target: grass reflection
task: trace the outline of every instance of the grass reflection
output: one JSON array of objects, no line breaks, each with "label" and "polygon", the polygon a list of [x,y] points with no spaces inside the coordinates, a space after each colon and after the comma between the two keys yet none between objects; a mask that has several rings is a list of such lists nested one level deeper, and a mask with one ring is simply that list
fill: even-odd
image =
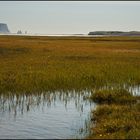
[{"label": "grass reflection", "polygon": [[47,105],[47,107],[51,107],[53,105],[57,104],[58,101],[63,102],[63,103],[66,109],[67,107],[67,105],[71,100],[74,101],[75,107],[76,107],[78,111],[82,112],[83,110],[83,106],[86,102],[90,102],[87,100],[85,100],[86,95],[87,96],[90,96],[90,92],[84,91],[82,91],[78,93],[74,91],[69,91],[65,92],[59,91],[54,92],[30,93],[19,93],[15,94],[11,93],[5,94],[0,94],[0,111],[4,113],[5,112],[9,112],[9,113],[13,112],[13,113],[16,117],[17,113],[24,114],[24,113],[29,111],[37,107],[40,107],[40,105],[43,109],[43,106]]}]

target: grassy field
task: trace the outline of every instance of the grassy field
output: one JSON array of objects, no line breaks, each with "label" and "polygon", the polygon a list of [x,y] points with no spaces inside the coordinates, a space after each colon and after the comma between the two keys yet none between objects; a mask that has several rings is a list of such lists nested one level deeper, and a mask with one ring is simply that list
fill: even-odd
[{"label": "grassy field", "polygon": [[62,90],[73,89],[77,90],[86,89],[98,88],[106,86],[107,87],[119,87],[125,84],[126,86],[133,85],[140,85],[140,37],[98,37],[94,38],[70,37],[47,37],[13,36],[0,36],[0,92],[30,92],[39,91]]},{"label": "grassy field", "polygon": [[[89,138],[140,138],[139,131],[140,133],[140,126],[138,122],[140,117],[140,105],[138,102],[140,97],[133,97],[126,89],[131,86],[140,86],[140,37],[53,37],[21,36],[0,36],[0,94],[13,93],[30,93],[46,91],[64,90],[83,90],[85,89],[94,90],[91,100],[100,104],[94,112],[93,110],[93,120],[94,118],[93,126],[96,126],[90,129],[94,132]],[[111,90],[113,86],[114,90]],[[125,84],[125,89],[123,89]],[[101,89],[105,87],[102,91]]]},{"label": "grassy field", "polygon": [[93,124],[91,128],[91,135],[87,138],[98,139],[140,139],[140,96],[132,96],[132,94],[127,91],[123,89],[115,90],[117,89],[113,90],[108,90],[96,91],[91,97],[91,99],[95,102],[99,103],[99,104],[96,109],[97,110],[92,111],[92,118]]}]

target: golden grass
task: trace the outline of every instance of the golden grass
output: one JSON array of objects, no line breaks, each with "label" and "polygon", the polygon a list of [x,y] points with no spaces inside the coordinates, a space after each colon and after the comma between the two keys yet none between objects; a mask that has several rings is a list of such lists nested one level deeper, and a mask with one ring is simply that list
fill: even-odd
[{"label": "golden grass", "polygon": [[92,113],[92,118],[93,122],[92,123],[91,132],[92,132],[88,138],[97,139],[139,139],[140,137],[140,113],[140,109],[139,96],[134,96],[130,93],[127,91],[123,89],[115,89],[113,90],[103,90],[97,91],[91,95],[91,99],[96,102],[100,104],[99,105]]},{"label": "golden grass", "polygon": [[106,104],[97,106],[96,110],[92,112],[93,114],[93,121],[94,119],[93,125],[91,129],[91,135],[87,138],[98,139],[140,139],[140,132],[139,134],[140,128],[140,120],[139,122],[140,114],[140,104],[138,103],[139,104],[130,105],[128,104],[124,105],[120,105],[112,104],[110,105]]},{"label": "golden grass", "polygon": [[[27,94],[45,91],[64,90],[73,90],[95,89],[97,90],[103,87],[107,87],[108,90],[113,87],[115,89],[119,89],[124,87],[134,86],[140,86],[140,37],[85,37],[53,37],[19,36],[0,36],[0,94],[7,93],[27,93]],[[130,106],[128,102],[135,99],[130,95],[123,96],[124,91],[118,95],[123,97],[119,97],[111,91],[101,91],[99,97],[107,103],[108,102],[110,95],[112,100],[111,105],[99,105],[94,113],[96,123],[96,127],[93,127],[93,134],[88,138],[140,138],[139,133],[139,104],[134,104]],[[117,103],[117,98],[121,102]],[[125,100],[124,104],[121,103]]]},{"label": "golden grass", "polygon": [[120,86],[125,84],[128,85],[140,85],[140,37],[98,37],[94,38],[74,37],[47,37],[13,36],[0,36],[0,92],[15,91],[38,91],[42,90],[49,91],[47,90],[66,89],[81,89],[106,86]]},{"label": "golden grass", "polygon": [[129,104],[136,103],[137,101],[137,97],[132,95],[133,94],[124,89],[111,89],[109,90],[101,90],[97,91],[91,95],[90,100],[91,98],[94,102],[102,104],[105,103],[109,104],[113,103],[116,104],[114,103],[119,104],[123,104],[121,105],[125,104]]}]

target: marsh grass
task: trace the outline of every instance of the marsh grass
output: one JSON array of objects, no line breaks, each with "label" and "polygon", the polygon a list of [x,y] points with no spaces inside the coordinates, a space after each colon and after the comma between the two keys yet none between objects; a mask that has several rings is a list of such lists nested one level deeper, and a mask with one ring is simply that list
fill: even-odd
[{"label": "marsh grass", "polygon": [[[93,134],[89,138],[140,138],[140,126],[139,121],[140,111],[140,104],[138,103],[139,97],[133,97],[129,92],[124,89],[124,85],[127,87],[140,85],[140,37],[93,37],[95,38],[87,37],[52,37],[18,36],[0,36],[0,94],[5,96],[10,94],[12,96],[25,93],[29,95],[49,91],[65,91],[70,90],[80,91],[85,89],[88,90],[95,89],[95,94],[92,95],[92,100],[98,103],[101,103],[93,113],[93,120],[97,123],[93,123]],[[100,90],[107,86],[106,90]]]},{"label": "marsh grass", "polygon": [[7,56],[8,57],[10,55],[14,55],[19,54],[17,55],[22,54],[29,52],[29,48],[21,47],[16,46],[12,48],[10,47],[2,47],[4,46],[0,47],[0,55],[3,56]]},{"label": "marsh grass", "polygon": [[97,107],[97,108],[94,112],[93,110],[93,115],[95,126],[92,127],[92,134],[89,138],[95,139],[99,138],[108,139],[139,139],[140,137],[139,130],[140,132],[140,123],[139,119],[140,117],[140,113],[139,108],[140,110],[140,104],[136,104],[132,106],[128,105],[130,104],[124,105],[119,105],[113,104],[111,105],[105,104]]},{"label": "marsh grass", "polygon": [[78,90],[89,89],[97,88],[98,89],[105,86],[110,87],[120,87],[124,85],[140,85],[140,37],[97,37],[93,38],[75,37],[46,37],[4,36],[0,36],[0,92],[7,92],[11,91],[18,92],[23,92],[26,90],[32,92],[37,91],[62,90],[60,89],[67,90],[74,89]]},{"label": "marsh grass", "polygon": [[134,96],[130,93],[127,91],[123,89],[120,90],[106,90],[98,91],[92,94],[91,99],[96,102],[100,104],[99,105],[92,113],[92,117],[93,125],[91,129],[92,133],[92,134],[88,137],[94,139],[92,138],[98,139],[96,138],[111,139],[139,139],[140,137],[140,132],[139,134],[140,128],[140,120],[139,122],[140,114],[140,109],[139,96]]},{"label": "marsh grass", "polygon": [[137,99],[136,97],[132,95],[133,94],[124,89],[114,89],[112,90],[101,90],[97,91],[94,93],[93,93],[91,97],[90,97],[93,101],[102,104],[100,103],[105,103],[109,104],[113,103],[116,104],[114,103],[119,104],[127,104],[136,103]]}]

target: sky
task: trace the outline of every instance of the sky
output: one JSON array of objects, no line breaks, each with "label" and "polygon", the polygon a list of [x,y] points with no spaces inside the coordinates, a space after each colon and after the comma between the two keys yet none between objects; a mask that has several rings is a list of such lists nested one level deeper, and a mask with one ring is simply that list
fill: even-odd
[{"label": "sky", "polygon": [[6,23],[12,33],[16,33],[18,30],[22,30],[23,32],[27,31],[28,33],[53,34],[86,34],[91,31],[111,31],[109,30],[118,31],[140,31],[140,1],[0,1],[0,23]]}]

